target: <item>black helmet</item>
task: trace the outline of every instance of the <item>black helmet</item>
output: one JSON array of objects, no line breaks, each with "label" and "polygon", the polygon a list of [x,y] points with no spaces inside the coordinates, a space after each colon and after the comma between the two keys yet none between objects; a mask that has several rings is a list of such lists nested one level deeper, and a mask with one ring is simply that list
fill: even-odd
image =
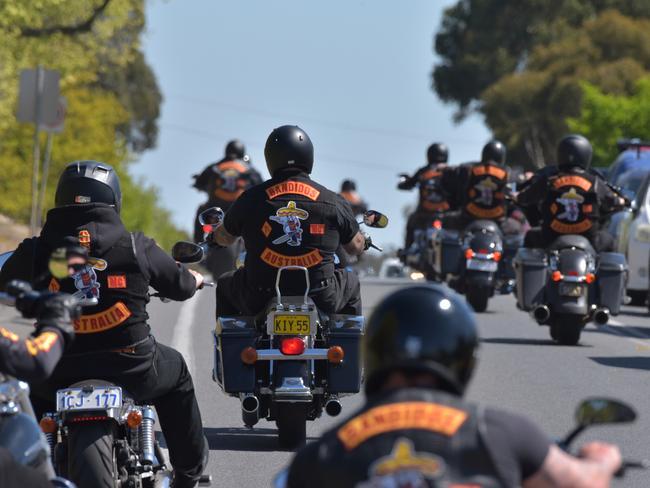
[{"label": "black helmet", "polygon": [[231,141],[226,145],[225,152],[225,157],[230,158],[243,160],[246,154],[246,150],[244,144],[236,139]]},{"label": "black helmet", "polygon": [[497,140],[492,140],[485,145],[482,150],[481,161],[482,163],[492,162],[500,164],[505,164],[506,158],[506,146],[501,142]]},{"label": "black helmet", "polygon": [[429,164],[444,163],[448,161],[449,152],[447,146],[442,143],[433,143],[427,150],[427,160]]},{"label": "black helmet", "polygon": [[588,139],[581,135],[568,135],[561,140],[557,148],[557,162],[558,166],[579,166],[586,169],[590,165],[593,153],[592,147]]},{"label": "black helmet", "polygon": [[101,162],[89,160],[83,160],[71,163],[65,168],[59,179],[55,196],[55,203],[57,207],[68,205],[91,203],[103,203],[114,206],[117,212],[120,212],[122,199],[119,178],[112,166]]},{"label": "black helmet", "polygon": [[463,393],[475,366],[475,353],[478,346],[477,328],[473,313],[464,300],[457,294],[439,285],[429,284],[409,287],[393,293],[381,301],[372,314],[368,323],[365,340],[365,353],[366,393],[371,395],[380,389],[387,374],[396,370],[429,372],[437,377],[441,382],[440,388],[459,394]]},{"label": "black helmet", "polygon": [[300,127],[296,126],[285,125],[274,129],[269,136],[266,142],[264,153],[269,173],[273,176],[277,171],[287,168],[299,168],[311,174],[313,166],[313,145],[308,135]]},{"label": "black helmet", "polygon": [[356,183],[352,180],[344,180],[342,183],[341,188],[341,192],[351,192],[356,191]]}]

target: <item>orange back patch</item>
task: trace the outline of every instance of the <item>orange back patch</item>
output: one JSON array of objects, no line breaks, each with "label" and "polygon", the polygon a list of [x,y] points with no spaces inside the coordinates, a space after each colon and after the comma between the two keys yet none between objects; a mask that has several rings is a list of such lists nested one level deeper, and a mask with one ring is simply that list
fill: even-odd
[{"label": "orange back patch", "polygon": [[270,266],[277,268],[288,266],[300,266],[309,268],[321,263],[323,259],[318,249],[315,249],[309,253],[297,256],[289,256],[278,253],[268,248],[266,248],[260,257],[263,262]]},{"label": "orange back patch", "polygon": [[325,233],[325,224],[310,224],[309,231],[310,229],[310,234],[315,235],[324,235]]},{"label": "orange back patch", "polygon": [[298,195],[302,195],[316,202],[320,194],[320,191],[308,184],[301,182],[289,181],[285,181],[272,186],[265,190],[269,199],[273,199],[285,194]]},{"label": "orange back patch", "polygon": [[272,231],[272,227],[266,220],[262,226],[261,230],[264,236],[268,238]]},{"label": "orange back patch", "polygon": [[425,402],[405,402],[376,407],[350,420],[338,430],[337,436],[347,450],[353,449],[370,438],[388,432],[407,429],[425,430],[448,436],[454,435],[466,420],[468,415],[465,411],[447,406]]},{"label": "orange back patch", "polygon": [[87,248],[85,249],[90,249],[91,243],[91,236],[89,232],[89,231],[84,229],[80,231],[78,237],[80,246]]},{"label": "orange back patch", "polygon": [[553,183],[553,187],[560,188],[566,186],[576,186],[580,188],[585,191],[589,191],[593,184],[587,179],[583,177],[575,175],[566,175],[568,176],[557,177]]},{"label": "orange back patch", "polygon": [[109,275],[107,278],[107,284],[108,288],[117,289],[123,289],[127,288],[127,281],[125,275]]},{"label": "orange back patch", "polygon": [[111,329],[120,325],[128,319],[133,314],[123,302],[118,302],[104,311],[89,315],[84,315],[79,319],[74,321],[74,329],[77,334],[99,333]]}]

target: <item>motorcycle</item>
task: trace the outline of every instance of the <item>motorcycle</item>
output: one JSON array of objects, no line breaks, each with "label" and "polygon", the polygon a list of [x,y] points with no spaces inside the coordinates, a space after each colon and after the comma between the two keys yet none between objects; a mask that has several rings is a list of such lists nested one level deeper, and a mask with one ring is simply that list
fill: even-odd
[{"label": "motorcycle", "polygon": [[[173,476],[154,433],[155,415],[153,406],[136,402],[130,394],[119,385],[100,379],[88,379],[73,384],[56,392],[56,411],[45,413],[40,420],[41,428],[45,434],[56,472],[60,475],[71,479],[81,488],[93,488],[101,486],[142,488],[161,488],[169,485]],[[50,274],[60,280],[69,278],[66,254],[63,250],[54,254],[59,258],[50,261]],[[97,304],[96,299],[81,298],[77,300],[82,307]],[[202,486],[210,486],[210,476],[203,476],[198,483]]]},{"label": "motorcycle", "polygon": [[[636,418],[636,412],[631,406],[614,399],[593,397],[586,399],[579,404],[575,414],[576,425],[563,439],[556,442],[559,447],[567,452],[575,439],[588,428],[599,425],[608,425],[633,422]],[[650,465],[646,460],[641,461],[623,460],[622,466],[615,475],[618,478],[623,478],[628,469],[648,469]],[[275,476],[272,486],[276,488],[286,488],[288,484],[289,468],[284,468]]]},{"label": "motorcycle", "polygon": [[496,293],[509,293],[514,285],[514,274],[512,270],[512,259],[522,242],[521,235],[504,235],[496,222],[488,220],[476,220],[468,225],[462,232],[443,228],[436,235],[434,244],[436,258],[434,268],[438,275],[449,282],[450,287],[465,295],[467,300],[476,312],[483,312],[487,309],[489,298]]},{"label": "motorcycle", "polygon": [[[28,384],[9,375],[0,373],[0,446],[8,450],[18,464],[32,468],[52,481],[52,486],[63,488],[75,488],[74,484],[69,481],[57,476],[51,461],[49,444],[36,419],[29,396],[30,389]],[[0,303],[9,306],[13,306],[23,313],[23,317],[32,318],[36,317],[29,311],[36,309],[44,294],[33,291],[26,282],[11,282],[8,286],[6,293],[0,293]],[[0,268],[9,257],[11,252],[0,255]]]},{"label": "motorcycle", "polygon": [[[243,423],[251,428],[262,418],[277,422],[279,444],[285,448],[294,448],[306,443],[306,421],[318,419],[324,410],[329,416],[336,416],[343,410],[339,398],[360,392],[362,375],[360,361],[360,341],[364,331],[364,318],[360,315],[327,315],[318,309],[310,296],[309,269],[299,266],[283,266],[278,269],[275,284],[275,296],[257,316],[219,316],[213,333],[214,349],[213,379],[227,395],[240,399]],[[302,296],[287,296],[282,293],[280,285],[282,276],[290,271],[304,274],[305,287]],[[176,249],[175,258],[182,262],[196,262],[203,257],[204,247],[190,243],[181,243]],[[388,219],[378,212],[369,211],[364,214],[364,223],[370,227],[381,228],[387,225]]]},{"label": "motorcycle", "polygon": [[517,307],[525,311],[530,311],[533,317],[539,325],[550,325],[550,336],[562,345],[575,345],[579,342],[582,329],[589,322],[593,320],[597,325],[604,325],[609,321],[610,315],[618,315],[625,296],[627,269],[626,257],[621,253],[606,252],[596,253],[588,239],[578,235],[560,236],[549,248],[547,253],[544,249],[520,248],[514,263],[517,276]]}]

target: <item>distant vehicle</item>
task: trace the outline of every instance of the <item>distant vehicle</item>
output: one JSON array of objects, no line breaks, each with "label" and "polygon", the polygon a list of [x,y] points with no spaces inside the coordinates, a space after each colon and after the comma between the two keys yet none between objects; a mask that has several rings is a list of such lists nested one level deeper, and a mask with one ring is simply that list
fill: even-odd
[{"label": "distant vehicle", "polygon": [[407,277],[406,268],[398,258],[387,258],[382,261],[379,273],[379,278],[402,278]]},{"label": "distant vehicle", "polygon": [[618,141],[618,146],[620,151],[619,155],[609,168],[607,172],[607,178],[611,183],[615,184],[620,177],[631,170],[643,169],[650,170],[650,142],[645,142],[638,139],[624,139]]},{"label": "distant vehicle", "polygon": [[[643,306],[647,299],[650,282],[650,275],[649,271],[650,261],[650,172],[647,172],[639,184],[633,204],[631,209],[621,213],[620,221],[616,224],[616,250],[626,255],[629,268],[629,273],[626,293],[630,296],[632,305]],[[630,181],[634,180],[630,174]]]},{"label": "distant vehicle", "polygon": [[[650,171],[650,168],[635,168],[621,174],[613,183],[616,186],[624,190],[628,194],[633,195],[632,203],[633,208],[636,204],[636,200],[637,194],[645,178]],[[621,223],[625,218],[626,214],[632,212],[632,208],[616,213],[610,219],[608,226],[609,231],[615,236],[619,236]]]}]

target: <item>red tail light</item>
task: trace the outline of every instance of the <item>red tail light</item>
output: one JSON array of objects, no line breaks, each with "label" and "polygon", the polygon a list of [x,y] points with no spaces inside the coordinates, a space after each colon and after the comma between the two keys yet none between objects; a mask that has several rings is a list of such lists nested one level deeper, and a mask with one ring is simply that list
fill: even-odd
[{"label": "red tail light", "polygon": [[78,416],[80,417],[75,417],[68,419],[67,418],[67,422],[73,423],[88,422],[94,422],[107,420],[110,417],[106,416]]},{"label": "red tail light", "polygon": [[569,276],[579,276],[579,273],[576,271],[568,271],[566,274]]},{"label": "red tail light", "polygon": [[480,254],[489,254],[489,250],[487,249],[479,249],[478,252]]},{"label": "red tail light", "polygon": [[305,344],[302,338],[288,338],[283,340],[281,346],[281,352],[285,355],[299,355],[303,353],[305,349]]},{"label": "red tail light", "polygon": [[434,220],[433,224],[431,225],[436,229],[441,229],[442,227],[442,221],[438,220]]}]

